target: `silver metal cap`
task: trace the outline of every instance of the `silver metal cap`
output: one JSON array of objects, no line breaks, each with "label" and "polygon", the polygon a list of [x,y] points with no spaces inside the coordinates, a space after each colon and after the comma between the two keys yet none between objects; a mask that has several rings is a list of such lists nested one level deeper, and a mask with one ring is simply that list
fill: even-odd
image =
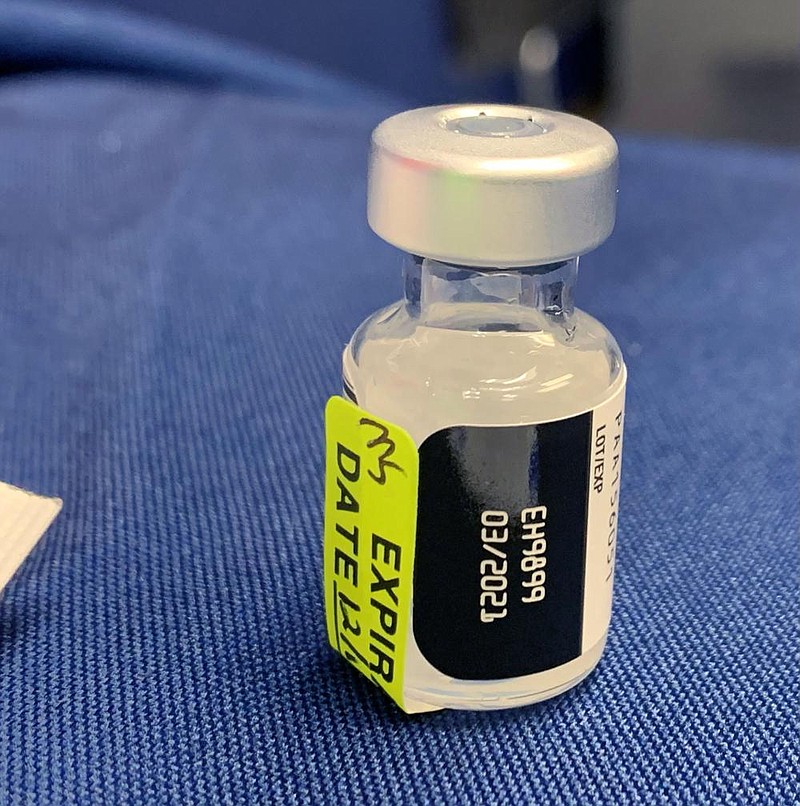
[{"label": "silver metal cap", "polygon": [[615,219],[618,147],[612,136],[599,126],[576,116],[534,108],[492,104],[428,107],[402,113],[385,120],[373,131],[368,194],[368,222],[381,238],[408,252],[447,262],[479,266],[516,266],[548,263],[582,254],[602,243],[612,231]]}]

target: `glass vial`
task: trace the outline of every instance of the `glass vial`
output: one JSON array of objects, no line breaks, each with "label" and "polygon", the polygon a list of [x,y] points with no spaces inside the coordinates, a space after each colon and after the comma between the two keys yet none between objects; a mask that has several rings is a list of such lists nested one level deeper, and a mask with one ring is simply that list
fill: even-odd
[{"label": "glass vial", "polygon": [[579,258],[611,234],[615,212],[617,146],[609,133],[590,122],[564,114],[508,106],[484,105],[418,109],[388,119],[374,131],[369,184],[369,221],[376,233],[404,251],[404,298],[372,315],[358,329],[343,353],[344,393],[362,408],[407,430],[420,450],[419,502],[411,627],[406,649],[405,691],[413,708],[503,708],[547,699],[575,685],[595,667],[603,651],[610,617],[618,503],[625,368],[617,342],[601,323],[573,305]]}]

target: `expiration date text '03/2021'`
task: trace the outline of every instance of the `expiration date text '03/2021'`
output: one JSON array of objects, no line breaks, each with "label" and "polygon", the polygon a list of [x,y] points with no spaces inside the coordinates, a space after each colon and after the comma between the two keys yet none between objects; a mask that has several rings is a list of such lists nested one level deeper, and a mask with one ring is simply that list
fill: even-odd
[{"label": "expiration date text '03/2021'", "polygon": [[[501,510],[486,510],[481,513],[481,537],[483,550],[490,556],[480,562],[481,585],[480,602],[480,617],[482,622],[489,623],[504,618],[508,612],[508,561],[505,546],[509,538],[509,514]],[[547,543],[545,532],[547,510],[546,506],[536,506],[523,509],[519,516],[522,527],[522,538],[525,543],[522,553],[521,568],[524,577],[522,583],[523,591],[520,601],[531,604],[544,600],[546,593],[546,559]]]}]

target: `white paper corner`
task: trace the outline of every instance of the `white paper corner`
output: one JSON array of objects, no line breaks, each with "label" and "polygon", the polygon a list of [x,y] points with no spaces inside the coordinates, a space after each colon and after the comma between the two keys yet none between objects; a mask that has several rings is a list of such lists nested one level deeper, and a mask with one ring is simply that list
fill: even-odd
[{"label": "white paper corner", "polygon": [[62,499],[40,496],[0,481],[0,590],[1,592],[61,510]]}]

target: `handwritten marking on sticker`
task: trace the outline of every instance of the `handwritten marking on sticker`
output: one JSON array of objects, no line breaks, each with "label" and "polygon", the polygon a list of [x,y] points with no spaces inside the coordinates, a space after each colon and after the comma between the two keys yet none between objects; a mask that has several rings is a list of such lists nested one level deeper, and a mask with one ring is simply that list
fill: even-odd
[{"label": "handwritten marking on sticker", "polygon": [[379,430],[379,435],[366,443],[366,448],[371,449],[378,447],[383,447],[386,449],[377,457],[378,469],[378,473],[368,470],[369,475],[378,483],[382,485],[386,484],[386,469],[391,468],[399,471],[402,473],[406,472],[395,462],[389,460],[389,457],[394,454],[396,447],[395,443],[389,436],[389,429],[384,425],[369,418],[362,417],[359,422],[361,426],[373,426]]},{"label": "handwritten marking on sticker", "polygon": [[410,618],[417,499],[418,453],[412,438],[402,429],[367,413],[342,397],[331,398],[326,409],[326,477],[324,575],[327,628],[330,644],[361,672],[386,691],[402,708],[405,650]]}]

